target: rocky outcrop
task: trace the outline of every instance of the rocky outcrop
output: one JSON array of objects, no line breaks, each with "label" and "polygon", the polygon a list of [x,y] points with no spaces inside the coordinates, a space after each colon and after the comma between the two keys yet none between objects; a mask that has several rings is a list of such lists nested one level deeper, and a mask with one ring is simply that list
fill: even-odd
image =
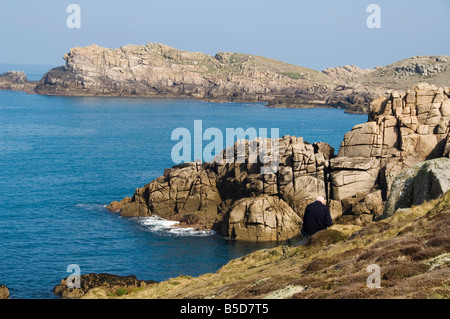
[{"label": "rocky outcrop", "polygon": [[10,82],[16,84],[24,84],[27,82],[27,78],[26,74],[22,71],[8,71],[0,76],[2,79]]},{"label": "rocky outcrop", "polygon": [[68,288],[67,283],[67,278],[61,280],[60,284],[54,287],[53,292],[60,297],[74,299],[83,297],[90,289],[100,287],[107,290],[111,294],[116,296],[125,294],[135,288],[147,287],[156,283],[155,281],[147,280],[138,280],[134,275],[126,276],[121,276],[102,273],[99,274],[93,273],[91,274],[85,274],[80,276],[80,288]]},{"label": "rocky outcrop", "polygon": [[7,287],[8,286],[2,285],[0,285],[0,299],[8,299],[9,297],[9,291]]},{"label": "rocky outcrop", "polygon": [[359,76],[367,74],[374,71],[373,69],[362,69],[354,65],[346,65],[340,67],[324,69],[322,72],[331,77],[335,79],[345,81],[349,81]]},{"label": "rocky outcrop", "polygon": [[129,45],[116,49],[110,49],[93,45],[82,48],[73,48],[64,57],[67,65],[50,70],[36,87],[36,92],[43,94],[70,95],[123,96],[196,98],[204,100],[223,101],[267,102],[270,107],[308,108],[313,107],[340,107],[356,113],[368,112],[368,105],[373,98],[385,93],[386,88],[373,88],[369,86],[362,86],[352,80],[371,71],[352,66],[330,69],[320,72],[257,56],[237,53],[220,52],[213,56],[201,53],[182,51],[161,44],[149,43],[145,46]]},{"label": "rocky outcrop", "polygon": [[444,194],[450,189],[450,159],[446,158],[440,158],[429,160],[402,171],[394,180],[389,197],[384,208],[382,219],[387,218],[393,215],[398,208],[408,208],[414,205],[419,205],[430,200],[435,199]]},{"label": "rocky outcrop", "polygon": [[[136,191],[132,198],[112,203],[107,207],[113,211],[120,211],[122,216],[148,216],[154,214],[166,219],[180,221],[182,226],[187,225],[201,229],[216,229],[225,236],[243,240],[259,241],[276,240],[284,240],[299,230],[302,215],[305,207],[319,195],[326,197],[328,192],[328,173],[329,161],[334,155],[334,149],[325,143],[308,144],[301,138],[287,136],[277,139],[277,165],[273,174],[261,173],[264,168],[269,168],[272,162],[262,160],[250,150],[260,150],[265,146],[268,151],[266,156],[272,157],[271,151],[274,140],[268,139],[257,139],[253,141],[246,141],[242,144],[236,143],[233,148],[224,149],[211,163],[189,163],[178,165],[166,170],[163,175]],[[240,154],[241,145],[246,152]],[[262,211],[256,215],[256,209]]]},{"label": "rocky outcrop", "polygon": [[[231,148],[225,149],[210,163],[186,163],[166,170],[163,175],[144,187],[136,190],[134,197],[111,203],[109,208],[114,211],[120,211],[123,216],[148,216],[153,214],[201,229],[215,229],[227,237],[243,240],[259,241],[286,239],[299,229],[305,207],[319,195],[326,197],[333,218],[336,222],[363,225],[371,222],[383,213],[383,205],[389,195],[393,180],[402,171],[428,159],[441,157],[447,154],[450,128],[450,116],[447,109],[450,99],[449,88],[440,88],[426,84],[421,84],[406,92],[391,92],[390,97],[377,99],[372,102],[368,122],[357,125],[345,135],[337,156],[333,156],[335,150],[325,143],[310,144],[297,137],[286,136],[277,140],[261,139],[237,143]],[[262,169],[273,162],[259,159],[252,151],[258,150],[265,145],[269,151],[272,145],[277,145],[277,165],[273,174],[262,174]],[[245,150],[243,158],[239,158],[239,150]],[[275,155],[268,151],[267,156]]]},{"label": "rocky outcrop", "polygon": [[0,90],[9,90],[24,91],[29,93],[33,93],[35,89],[37,82],[28,81],[25,73],[21,71],[9,71],[0,75]]},{"label": "rocky outcrop", "polygon": [[377,99],[372,102],[368,122],[356,126],[346,134],[342,143],[337,157],[331,161],[332,188],[332,197],[345,203],[352,202],[351,208],[347,212],[358,212],[365,196],[375,191],[381,191],[384,201],[389,195],[391,186],[395,177],[402,171],[428,159],[440,157],[445,155],[448,141],[450,117],[446,107],[450,102],[450,92],[448,88],[440,88],[426,84],[419,84],[411,90],[404,92],[393,91],[389,97]]}]

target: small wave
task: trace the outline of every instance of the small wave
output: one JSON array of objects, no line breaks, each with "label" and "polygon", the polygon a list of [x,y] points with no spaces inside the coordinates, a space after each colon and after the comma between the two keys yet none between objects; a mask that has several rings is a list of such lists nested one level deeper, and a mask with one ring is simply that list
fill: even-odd
[{"label": "small wave", "polygon": [[149,217],[139,217],[135,219],[144,229],[149,231],[160,235],[173,236],[201,236],[199,237],[211,236],[215,234],[215,231],[209,230],[197,230],[193,228],[173,227],[180,223],[176,221],[170,221],[162,218],[158,216],[154,215]]},{"label": "small wave", "polygon": [[83,208],[84,209],[94,211],[98,211],[106,209],[107,206],[106,205],[96,204],[76,204],[75,207]]}]

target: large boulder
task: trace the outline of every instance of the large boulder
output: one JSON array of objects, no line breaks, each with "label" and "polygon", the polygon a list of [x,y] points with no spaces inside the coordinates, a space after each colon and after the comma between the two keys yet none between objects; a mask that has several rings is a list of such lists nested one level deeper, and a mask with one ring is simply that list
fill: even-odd
[{"label": "large boulder", "polygon": [[231,208],[226,221],[228,224],[228,232],[225,236],[234,239],[245,241],[281,241],[292,237],[299,233],[301,228],[301,219],[286,202],[275,196],[262,195],[256,197],[246,198],[236,201]]},{"label": "large boulder", "polygon": [[380,98],[373,101],[370,106],[369,121],[363,124],[357,125],[349,132],[345,136],[337,157],[345,156],[350,157],[376,157],[381,158],[398,157],[402,158],[415,157],[419,163],[425,159],[439,157],[443,155],[446,140],[449,132],[450,114],[450,93],[448,88],[440,88],[423,83],[406,92],[392,92],[389,98]]},{"label": "large boulder", "polygon": [[407,208],[413,205],[419,205],[426,201],[437,198],[442,195],[450,189],[450,159],[446,158],[440,158],[429,160],[401,172],[394,180],[389,197],[386,203],[381,219],[389,217],[393,215],[398,208]]},{"label": "large boulder", "polygon": [[343,200],[350,197],[354,197],[358,193],[364,193],[368,194],[375,186],[379,174],[380,166],[380,161],[374,157],[370,158],[362,157],[338,157],[331,160],[331,169],[332,183],[333,199],[338,200]]}]

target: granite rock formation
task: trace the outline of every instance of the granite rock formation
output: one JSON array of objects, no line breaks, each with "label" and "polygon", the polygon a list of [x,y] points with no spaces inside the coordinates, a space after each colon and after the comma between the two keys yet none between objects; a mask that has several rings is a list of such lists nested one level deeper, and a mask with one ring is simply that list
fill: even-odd
[{"label": "granite rock formation", "polygon": [[[123,216],[148,216],[153,214],[201,229],[216,229],[224,236],[241,240],[259,241],[287,239],[300,228],[305,207],[319,195],[326,197],[334,220],[339,223],[367,224],[382,215],[384,203],[390,195],[390,189],[395,177],[402,171],[426,160],[448,155],[450,120],[449,110],[450,92],[448,88],[440,88],[426,84],[420,84],[405,92],[392,91],[389,97],[376,99],[370,104],[369,122],[357,125],[345,135],[337,156],[334,156],[334,149],[325,143],[310,144],[297,137],[285,136],[277,140],[259,139],[237,143],[233,147],[223,150],[212,163],[185,163],[166,170],[163,175],[144,187],[136,190],[134,197],[111,203],[109,208],[114,211],[120,211]],[[252,152],[265,146],[268,151],[276,143],[278,165],[274,174],[263,174],[261,169],[272,163],[267,160],[263,161]],[[239,150],[245,151],[245,157],[239,158]],[[274,155],[269,151],[266,156]]]},{"label": "granite rock formation", "polygon": [[363,124],[357,125],[349,132],[345,134],[337,157],[331,161],[331,170],[333,198],[347,204],[352,201],[352,205],[346,205],[349,211],[357,212],[368,194],[381,191],[383,200],[388,198],[393,180],[402,171],[428,159],[438,158],[446,155],[448,142],[450,117],[447,109],[450,102],[450,93],[449,88],[440,88],[426,84],[420,84],[405,92],[393,91],[388,98],[380,98],[373,101],[370,106],[369,121]]},{"label": "granite rock formation", "polygon": [[[136,191],[131,199],[127,198],[119,202],[113,202],[107,207],[113,211],[120,211],[122,216],[148,216],[154,214],[166,219],[180,221],[182,225],[187,225],[200,229],[216,229],[224,236],[242,240],[261,241],[286,239],[299,230],[304,209],[317,195],[327,196],[328,174],[329,159],[334,156],[334,149],[325,143],[309,144],[301,138],[286,136],[278,139],[278,164],[276,172],[272,174],[261,174],[261,168],[270,167],[271,162],[264,160],[264,162],[249,149],[260,150],[264,146],[271,151],[271,139],[257,139],[253,141],[246,141],[242,144],[236,143],[233,148],[224,149],[212,163],[185,163],[166,170],[163,175]],[[246,155],[241,159],[239,151],[242,145]],[[268,151],[267,156],[273,155]]]}]

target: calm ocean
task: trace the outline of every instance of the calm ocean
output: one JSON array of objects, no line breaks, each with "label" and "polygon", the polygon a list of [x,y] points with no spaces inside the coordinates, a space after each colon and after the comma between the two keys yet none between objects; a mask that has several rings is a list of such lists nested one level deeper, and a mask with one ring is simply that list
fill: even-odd
[{"label": "calm ocean", "polygon": [[[330,143],[337,150],[344,134],[356,124],[367,121],[367,116],[347,114],[338,109],[308,109],[302,110],[265,108],[263,104],[211,103],[188,100],[125,98],[65,97],[40,96],[10,91],[0,91],[0,283],[8,286],[12,298],[55,298],[51,289],[63,278],[68,276],[67,265],[78,264],[82,273],[103,272],[121,275],[135,275],[140,279],[162,280],[181,275],[197,276],[203,273],[216,271],[230,260],[265,246],[228,241],[210,232],[174,231],[167,222],[152,218],[131,220],[109,212],[105,207],[109,202],[133,195],[135,189],[144,185],[162,174],[165,168],[172,166],[171,151],[176,142],[170,140],[174,128],[185,127],[193,132],[194,120],[202,120],[203,128],[216,127],[225,132],[225,128],[280,128],[280,136],[289,135],[301,136],[310,142],[324,141]],[[43,73],[36,71],[31,80],[37,80]]]}]

